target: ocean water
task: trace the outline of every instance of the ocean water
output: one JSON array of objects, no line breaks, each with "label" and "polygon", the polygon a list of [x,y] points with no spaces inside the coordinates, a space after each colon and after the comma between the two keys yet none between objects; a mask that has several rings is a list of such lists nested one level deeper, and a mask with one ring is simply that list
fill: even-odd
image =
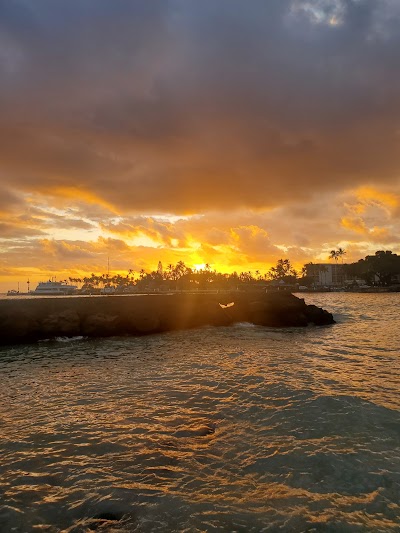
[{"label": "ocean water", "polygon": [[240,324],[227,328],[207,328],[138,338],[68,339],[0,349],[0,532],[8,532],[225,532],[400,532],[400,294],[365,294],[327,293],[305,296],[306,302],[320,305],[334,313],[337,325],[284,330]]}]

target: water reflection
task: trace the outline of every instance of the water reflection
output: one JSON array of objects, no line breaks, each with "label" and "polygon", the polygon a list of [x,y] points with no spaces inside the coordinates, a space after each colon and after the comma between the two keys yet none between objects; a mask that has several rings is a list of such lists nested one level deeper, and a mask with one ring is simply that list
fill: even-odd
[{"label": "water reflection", "polygon": [[0,521],[7,531],[31,531],[38,527],[46,531],[82,532],[92,529],[120,531],[300,531],[313,530],[397,531],[399,527],[400,465],[399,369],[400,323],[397,314],[399,295],[363,295],[323,294],[308,301],[333,310],[339,323],[334,327],[278,330],[239,325],[232,328],[205,329],[140,338],[48,343],[0,350],[1,394],[0,412],[2,425],[0,490],[5,504],[0,512]]}]

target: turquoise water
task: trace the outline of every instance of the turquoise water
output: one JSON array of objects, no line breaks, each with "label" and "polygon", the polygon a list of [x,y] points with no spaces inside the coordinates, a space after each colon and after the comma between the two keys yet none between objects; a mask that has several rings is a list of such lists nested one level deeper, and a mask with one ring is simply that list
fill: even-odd
[{"label": "turquoise water", "polygon": [[137,338],[117,338],[97,340],[73,339],[0,349],[0,532],[58,532],[121,531],[130,532],[277,531],[400,532],[400,294],[357,294],[327,293],[305,297],[307,303],[315,303],[333,312],[338,324],[329,327],[281,330],[240,324],[227,328],[210,328]]}]

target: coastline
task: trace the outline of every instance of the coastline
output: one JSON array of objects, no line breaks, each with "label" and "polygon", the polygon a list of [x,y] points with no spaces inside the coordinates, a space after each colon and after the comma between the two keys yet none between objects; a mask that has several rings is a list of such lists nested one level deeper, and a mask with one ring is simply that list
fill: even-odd
[{"label": "coastline", "polygon": [[[0,300],[11,299],[31,298],[35,299],[42,298],[59,298],[106,297],[114,296],[117,297],[148,296],[158,295],[162,296],[181,295],[218,295],[221,297],[228,295],[238,295],[245,294],[258,295],[262,293],[258,290],[226,290],[222,289],[218,290],[212,290],[208,289],[192,291],[193,290],[172,290],[168,291],[162,290],[151,290],[124,292],[102,293],[100,289],[90,292],[84,292],[78,291],[68,294],[38,294],[33,291],[28,292],[10,291],[6,293],[0,293]],[[304,289],[294,289],[281,291],[273,290],[265,291],[269,294],[273,294],[285,292],[293,294],[309,294],[332,293],[368,294],[381,293],[393,293],[400,292],[400,285],[393,285],[385,287],[379,286],[350,289],[342,287],[312,289],[314,288]]]}]

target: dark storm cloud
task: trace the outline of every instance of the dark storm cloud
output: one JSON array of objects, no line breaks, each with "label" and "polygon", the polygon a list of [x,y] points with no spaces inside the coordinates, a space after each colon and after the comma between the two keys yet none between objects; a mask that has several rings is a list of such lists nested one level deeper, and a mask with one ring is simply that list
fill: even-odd
[{"label": "dark storm cloud", "polygon": [[400,127],[400,55],[400,5],[393,0],[271,0],[267,1],[205,0],[122,1],[0,0],[0,155],[7,183],[17,188],[56,191],[66,187],[80,187],[126,211],[189,212],[238,206],[263,207],[298,200],[319,192],[340,190],[366,183],[398,182]]}]

